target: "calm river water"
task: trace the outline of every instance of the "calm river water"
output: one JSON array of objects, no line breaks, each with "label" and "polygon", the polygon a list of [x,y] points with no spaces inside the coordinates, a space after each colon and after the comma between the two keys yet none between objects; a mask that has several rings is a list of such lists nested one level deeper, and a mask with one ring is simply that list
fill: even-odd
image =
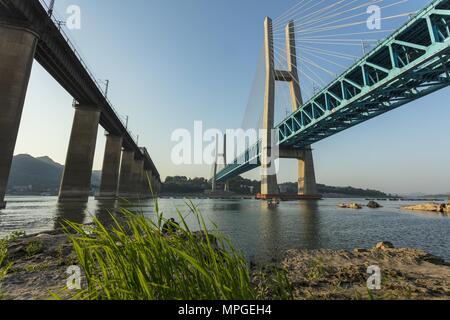
[{"label": "calm river water", "polygon": [[[229,236],[235,245],[242,250],[252,260],[262,262],[277,258],[287,249],[317,249],[321,248],[334,249],[351,249],[359,247],[373,247],[378,241],[391,241],[396,246],[420,248],[445,259],[450,262],[450,218],[434,214],[406,212],[401,211],[400,207],[411,203],[386,201],[379,202],[385,207],[377,210],[366,208],[359,210],[337,209],[337,203],[353,201],[349,199],[328,199],[316,202],[282,202],[279,207],[270,209],[259,200],[220,200],[192,199],[206,219],[215,223],[222,232]],[[108,210],[122,206],[140,210],[150,217],[154,217],[154,206],[151,200],[130,204],[101,202],[92,199],[86,204],[58,205],[56,197],[9,197],[7,209],[0,211],[0,238],[18,230],[31,234],[52,229],[61,221],[67,219],[77,222],[90,222],[92,215],[96,215],[102,218],[106,217]],[[176,208],[185,213],[189,212],[184,199],[159,199],[159,206],[167,218],[177,217]],[[352,200],[364,204],[365,200]]]}]

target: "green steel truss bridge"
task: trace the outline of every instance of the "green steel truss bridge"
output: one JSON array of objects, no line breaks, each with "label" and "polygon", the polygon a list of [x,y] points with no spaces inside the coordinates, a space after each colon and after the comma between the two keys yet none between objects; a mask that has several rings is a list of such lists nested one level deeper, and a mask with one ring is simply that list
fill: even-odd
[{"label": "green steel truss bridge", "polygon": [[[450,82],[450,0],[435,0],[420,11],[404,25],[383,41],[328,85],[275,126],[278,136],[278,144],[280,148],[301,150],[321,140],[371,119],[448,86]],[[253,169],[261,165],[262,142],[260,141],[250,147],[215,175],[215,181],[222,182]]]}]

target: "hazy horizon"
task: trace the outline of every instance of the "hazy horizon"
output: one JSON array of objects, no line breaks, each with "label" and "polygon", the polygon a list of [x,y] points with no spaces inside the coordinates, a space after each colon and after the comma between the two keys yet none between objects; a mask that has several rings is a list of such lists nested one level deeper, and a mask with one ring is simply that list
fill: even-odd
[{"label": "hazy horizon", "polygon": [[[422,195],[449,195],[450,197],[450,192],[441,192],[430,194],[432,193],[427,193],[418,191],[416,192],[407,193],[403,193],[395,192],[390,194],[407,196]],[[36,159],[43,158],[48,158],[58,164],[64,166],[64,163],[61,163],[57,161],[46,155],[33,155],[26,153],[22,153],[20,154],[16,154],[15,157],[18,156],[30,156]],[[177,174],[172,176],[185,176],[190,179],[199,178],[203,178],[208,179],[208,177],[204,176],[188,176],[181,174]],[[335,187],[354,187],[356,186],[348,185],[332,185]],[[278,181],[279,184],[297,182],[295,181]],[[101,172],[101,168],[99,169],[95,169],[94,167],[93,171]],[[362,186],[358,188],[365,189],[372,189],[370,188]],[[383,190],[376,190],[379,191],[387,193]],[[317,184],[322,184],[319,180]],[[256,177],[256,180],[259,181],[258,177]]]}]

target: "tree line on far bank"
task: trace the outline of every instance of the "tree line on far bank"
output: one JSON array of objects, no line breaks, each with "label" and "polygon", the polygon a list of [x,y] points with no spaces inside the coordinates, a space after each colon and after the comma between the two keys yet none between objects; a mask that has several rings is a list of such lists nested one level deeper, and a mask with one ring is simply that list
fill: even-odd
[{"label": "tree line on far bank", "polygon": [[[204,192],[213,189],[210,181],[204,178],[199,177],[195,178],[189,178],[185,176],[168,176],[164,181],[162,190],[163,194],[195,194]],[[343,195],[359,197],[366,197],[387,198],[392,196],[377,190],[363,189],[350,187],[341,187],[327,186],[322,184],[318,184],[318,193],[325,195]],[[255,195],[260,192],[260,181],[247,179],[240,176],[230,179],[229,184],[229,191],[242,195]],[[297,193],[297,183],[289,183],[291,182],[279,184],[281,193]],[[224,188],[223,183],[217,183],[217,189],[219,190]]]}]

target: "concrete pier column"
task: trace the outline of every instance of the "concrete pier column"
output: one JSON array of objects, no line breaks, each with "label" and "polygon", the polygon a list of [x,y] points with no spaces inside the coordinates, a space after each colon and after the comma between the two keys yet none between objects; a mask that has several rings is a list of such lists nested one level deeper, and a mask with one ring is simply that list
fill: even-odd
[{"label": "concrete pier column", "polygon": [[153,194],[150,196],[157,197],[158,197],[159,194],[161,190],[161,185],[158,178],[154,175],[152,174],[151,178],[152,188]]},{"label": "concrete pier column", "polygon": [[156,190],[155,193],[156,198],[161,192],[162,188],[162,184],[159,180],[159,178],[155,177],[152,179],[154,180],[155,190]]},{"label": "concrete pier column", "polygon": [[289,82],[290,92],[292,104],[292,110],[295,111],[299,109],[303,104],[303,100],[300,85],[300,81],[298,73],[297,56],[296,46],[295,31],[295,26],[293,21],[290,21],[287,25],[285,30],[286,40],[286,59],[288,67],[289,74],[291,75],[291,79]]},{"label": "concrete pier column", "polygon": [[109,134],[106,137],[106,143],[103,164],[102,172],[100,189],[99,193],[97,197],[100,199],[115,199],[117,196],[119,179],[120,169],[120,164],[121,158],[123,137]]},{"label": "concrete pier column", "polygon": [[156,177],[152,175],[151,178],[151,183],[153,194],[154,195],[159,193],[158,184],[157,178]]},{"label": "concrete pier column", "polygon": [[214,165],[214,171],[211,183],[211,185],[212,189],[211,187],[212,192],[215,192],[216,190],[216,183],[217,167],[217,161]]},{"label": "concrete pier column", "polygon": [[148,170],[144,168],[143,178],[142,185],[142,195],[145,197],[151,197],[150,185],[148,185],[152,183],[152,174],[151,170]]},{"label": "concrete pier column", "polygon": [[264,24],[265,34],[265,57],[266,71],[265,88],[264,107],[263,124],[264,134],[262,138],[262,151],[261,165],[262,169],[261,176],[261,195],[264,196],[278,195],[279,193],[275,168],[273,149],[273,135],[272,133],[274,126],[275,84],[274,54],[272,21],[270,18],[266,17]]},{"label": "concrete pier column", "polygon": [[101,112],[96,106],[76,105],[74,118],[64,170],[59,195],[59,202],[74,201],[87,201],[91,191],[91,179],[99,122]]},{"label": "concrete pier column", "polygon": [[[158,194],[158,192],[157,188],[158,188],[157,184],[157,180],[154,176],[152,172],[149,172],[150,175],[151,191],[154,194],[150,194],[150,196],[154,196]],[[148,192],[150,192],[149,186],[147,184]]]},{"label": "concrete pier column", "polygon": [[[228,165],[227,158],[227,136],[228,135],[224,134],[223,139],[223,155],[224,165],[226,166]],[[224,192],[229,192],[229,180],[226,180],[224,186]],[[247,148],[249,146],[246,146],[246,150]]]},{"label": "concrete pier column", "polygon": [[[294,21],[290,21],[286,27],[285,31],[286,37],[286,44],[288,68],[292,79],[290,82],[290,89],[292,105],[292,109],[295,113],[303,104],[303,100],[301,92],[299,76],[298,75],[297,54],[296,50],[295,29]],[[307,147],[302,153],[302,157],[298,161],[298,194],[308,196],[317,195],[317,190],[314,167],[313,156],[311,147]]]},{"label": "concrete pier column", "polygon": [[5,208],[6,204],[4,201],[14,151],[21,118],[24,103],[35,53],[35,50],[38,39],[37,35],[31,30],[0,21],[0,209]]},{"label": "concrete pier column", "polygon": [[304,154],[303,158],[299,160],[299,172],[298,187],[298,191],[299,195],[304,195],[309,196],[318,194],[315,172],[312,149],[308,148],[304,150]]},{"label": "concrete pier column", "polygon": [[134,151],[124,150],[122,154],[122,159],[120,172],[119,185],[119,197],[126,198],[130,197],[132,194],[132,173],[134,161],[134,157],[135,155]]},{"label": "concrete pier column", "polygon": [[144,160],[142,159],[135,159],[133,164],[132,175],[132,187],[133,193],[135,197],[140,197],[142,193],[143,178],[144,170]]}]

